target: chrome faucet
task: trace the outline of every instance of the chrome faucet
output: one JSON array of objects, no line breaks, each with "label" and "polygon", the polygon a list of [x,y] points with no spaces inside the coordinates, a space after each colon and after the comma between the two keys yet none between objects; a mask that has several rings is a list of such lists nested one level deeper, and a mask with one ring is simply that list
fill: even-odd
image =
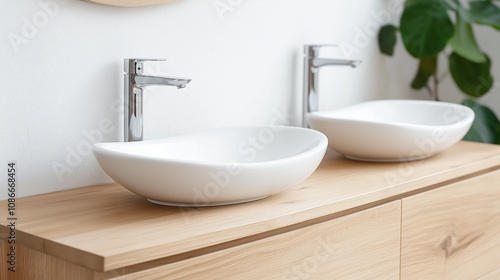
[{"label": "chrome faucet", "polygon": [[152,85],[160,85],[175,86],[180,89],[185,87],[191,80],[186,78],[151,76],[143,75],[144,67],[144,62],[155,61],[166,61],[163,59],[124,59],[124,69],[125,73],[124,77],[125,81],[124,92],[125,107],[124,134],[124,142],[143,141],[143,92],[146,87]]},{"label": "chrome faucet", "polygon": [[332,59],[319,57],[319,52],[322,47],[333,47],[336,45],[304,45],[304,68],[303,91],[303,108],[302,123],[303,127],[308,127],[306,116],[308,112],[314,112],[318,111],[318,87],[319,69],[324,66],[335,65],[356,67],[362,62],[358,60]]}]

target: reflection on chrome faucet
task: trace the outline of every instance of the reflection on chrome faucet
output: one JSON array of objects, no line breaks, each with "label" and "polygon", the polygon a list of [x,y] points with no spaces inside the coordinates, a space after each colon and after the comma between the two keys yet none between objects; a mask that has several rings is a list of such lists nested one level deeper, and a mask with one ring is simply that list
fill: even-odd
[{"label": "reflection on chrome faucet", "polygon": [[358,60],[330,59],[326,58],[319,58],[319,50],[323,47],[332,47],[335,45],[304,45],[304,71],[303,94],[303,110],[302,121],[303,127],[309,127],[305,116],[309,112],[316,112],[318,109],[318,78],[319,69],[324,66],[335,65],[356,67],[362,62]]},{"label": "reflection on chrome faucet", "polygon": [[174,86],[180,89],[186,87],[184,86],[192,80],[187,78],[153,76],[143,75],[145,62],[154,61],[166,61],[163,59],[124,59],[125,83],[124,91],[125,105],[124,142],[143,141],[143,94],[145,87],[152,85],[159,85]]}]

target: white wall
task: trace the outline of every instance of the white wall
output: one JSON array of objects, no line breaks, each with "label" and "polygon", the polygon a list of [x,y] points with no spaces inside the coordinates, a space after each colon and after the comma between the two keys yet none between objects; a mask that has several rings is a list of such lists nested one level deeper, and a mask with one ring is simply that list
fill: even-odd
[{"label": "white wall", "polygon": [[[278,109],[290,114],[283,124],[299,126],[301,110],[302,66],[301,56],[303,43],[340,43],[352,46],[353,57],[365,61],[358,69],[338,68],[325,69],[321,75],[321,109],[333,109],[366,100],[382,98],[426,98],[425,93],[415,93],[408,90],[408,81],[413,77],[414,67],[400,64],[407,58],[387,59],[379,54],[374,35],[381,21],[397,19],[386,6],[389,0],[308,0],[254,0],[250,1],[204,0],[184,0],[168,5],[144,8],[121,8],[101,6],[74,0],[25,0],[2,2],[2,18],[0,43],[1,111],[0,166],[6,167],[7,161],[14,160],[18,166],[18,196],[22,196],[111,182],[98,165],[88,149],[91,141],[121,141],[122,134],[123,59],[131,57],[166,58],[169,63],[149,66],[147,71],[193,78],[192,83],[184,89],[158,87],[149,89],[145,96],[145,138],[149,139],[225,126],[248,125],[266,125]],[[232,9],[221,14],[214,8],[214,4],[233,3]],[[6,181],[6,168],[0,168],[2,182]],[[5,199],[7,191],[0,191],[0,199]],[[400,79],[392,78],[396,73]]]}]

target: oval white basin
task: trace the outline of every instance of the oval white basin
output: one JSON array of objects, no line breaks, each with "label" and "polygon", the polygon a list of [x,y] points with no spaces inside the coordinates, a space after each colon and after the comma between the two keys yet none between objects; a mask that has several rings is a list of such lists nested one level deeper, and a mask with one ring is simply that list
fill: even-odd
[{"label": "oval white basin", "polygon": [[406,161],[426,158],[453,145],[463,138],[472,124],[474,117],[474,113],[470,108],[457,104],[442,102],[415,100],[381,100],[362,103],[338,110],[309,113],[307,117],[311,127],[316,130],[323,132],[328,138],[330,148],[352,159],[367,161]]},{"label": "oval white basin", "polygon": [[154,203],[173,206],[208,206],[240,203],[260,199],[284,190],[304,180],[312,174],[322,160],[327,147],[327,137],[316,130],[294,127],[240,127],[211,130],[204,132],[139,142],[97,143],[93,146],[94,155],[105,172],[114,180],[126,188]]}]

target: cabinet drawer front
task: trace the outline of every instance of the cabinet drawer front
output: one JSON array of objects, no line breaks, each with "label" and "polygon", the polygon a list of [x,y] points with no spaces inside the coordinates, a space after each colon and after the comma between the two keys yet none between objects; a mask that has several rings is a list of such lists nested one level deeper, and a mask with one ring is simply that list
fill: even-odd
[{"label": "cabinet drawer front", "polygon": [[401,255],[402,279],[477,279],[494,271],[500,267],[500,170],[489,173],[404,199],[402,205],[402,248]]},{"label": "cabinet drawer front", "polygon": [[325,222],[206,255],[134,273],[116,279],[249,279],[357,279],[399,279],[400,249],[400,229],[401,201],[396,201],[387,204]]}]

